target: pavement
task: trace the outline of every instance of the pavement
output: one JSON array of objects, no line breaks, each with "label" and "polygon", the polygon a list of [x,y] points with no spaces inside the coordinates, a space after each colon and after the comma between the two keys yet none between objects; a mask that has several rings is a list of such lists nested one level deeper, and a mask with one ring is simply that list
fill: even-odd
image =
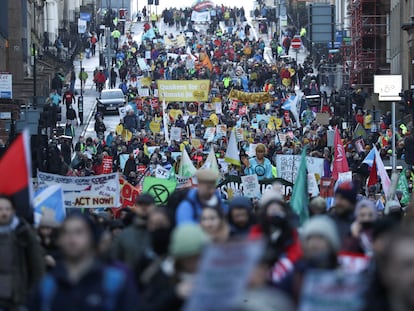
[{"label": "pavement", "polygon": [[[93,82],[93,73],[96,67],[99,67],[99,53],[97,52],[95,56],[91,56],[88,60],[85,56],[82,60],[82,67],[84,67],[88,75],[88,79],[84,86],[83,97],[84,101],[83,108],[83,125],[79,125],[75,126],[75,139],[74,144],[79,138],[79,136],[84,136],[87,127],[89,123],[90,118],[94,115],[96,104],[96,98],[98,94],[95,89],[95,85]],[[78,99],[80,95],[80,81],[78,78],[76,81],[75,88],[77,92],[75,109],[78,117]],[[81,66],[81,62],[78,57],[74,62],[75,71],[77,76],[79,74]],[[66,113],[65,109],[62,109],[62,121],[63,125],[66,119]],[[98,46],[95,50],[99,51]]]}]

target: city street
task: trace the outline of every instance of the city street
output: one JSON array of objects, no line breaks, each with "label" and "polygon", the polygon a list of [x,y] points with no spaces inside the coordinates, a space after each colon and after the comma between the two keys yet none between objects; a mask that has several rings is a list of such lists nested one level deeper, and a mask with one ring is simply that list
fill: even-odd
[{"label": "city street", "polygon": [[[97,55],[88,59],[83,59],[83,65],[89,76],[85,89],[84,102],[84,114],[85,126],[78,127],[76,130],[76,136],[82,135],[95,138],[96,134],[94,130],[95,121],[93,117],[93,111],[95,108],[97,92],[96,93],[92,79],[92,72],[99,64],[99,59]],[[264,56],[265,60],[269,63],[273,61],[271,54],[269,35],[267,34],[259,34],[257,22],[251,20],[252,29],[254,38],[263,38],[266,45]],[[140,42],[143,31],[144,22],[127,22],[126,29],[129,29],[132,34],[135,41]],[[120,122],[120,118],[118,114],[104,115],[104,122],[107,130],[106,135],[111,131],[114,131],[116,127]],[[296,55],[296,50],[290,49],[289,57],[294,58],[298,57],[299,64],[303,62],[307,55],[306,49],[303,46]],[[162,22],[158,22],[159,29],[162,34],[165,32],[168,34],[172,33],[174,36],[179,34],[181,30],[177,30],[176,27],[169,27]],[[75,64],[76,71],[78,71],[80,67],[78,59]],[[220,22],[220,27],[224,30],[224,22]],[[79,89],[81,84],[77,81],[76,87]]]}]

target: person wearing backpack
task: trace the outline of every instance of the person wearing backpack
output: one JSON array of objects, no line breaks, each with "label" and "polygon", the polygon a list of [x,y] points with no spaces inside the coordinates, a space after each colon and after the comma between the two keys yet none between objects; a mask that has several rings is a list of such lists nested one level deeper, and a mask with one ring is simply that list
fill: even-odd
[{"label": "person wearing backpack", "polygon": [[208,169],[201,169],[197,171],[196,176],[198,184],[197,189],[190,189],[182,202],[177,207],[175,216],[176,218],[176,225],[179,226],[185,223],[198,223],[202,212],[202,209],[207,206],[222,208],[221,199],[219,194],[216,188],[216,184],[219,178],[218,172]]},{"label": "person wearing backpack", "polygon": [[136,286],[131,282],[125,271],[115,267],[106,265],[97,259],[96,251],[100,238],[100,231],[96,224],[88,217],[78,212],[67,217],[63,223],[59,239],[62,255],[62,262],[58,263],[55,270],[45,276],[33,294],[27,305],[29,311],[58,311],[81,310],[110,311],[122,311],[139,310]]}]

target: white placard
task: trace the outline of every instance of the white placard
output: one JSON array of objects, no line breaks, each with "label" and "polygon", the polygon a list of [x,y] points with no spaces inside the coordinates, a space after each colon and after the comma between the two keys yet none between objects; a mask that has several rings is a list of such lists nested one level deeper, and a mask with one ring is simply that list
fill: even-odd
[{"label": "white placard", "polygon": [[160,165],[157,165],[155,172],[155,177],[157,178],[164,179],[168,179],[170,174],[170,171],[167,169],[166,169]]},{"label": "white placard", "polygon": [[261,197],[260,187],[257,175],[253,173],[253,175],[242,176],[241,178],[244,196],[251,198],[257,198]]},{"label": "white placard", "polygon": [[[301,156],[299,155],[276,155],[276,164],[278,172],[278,177],[286,180],[293,183],[296,179],[296,178],[300,164]],[[323,164],[324,159],[320,158],[312,157],[306,157],[307,161],[307,167],[308,173],[317,174],[322,177],[324,173]]]},{"label": "white placard", "polygon": [[171,141],[175,141],[180,142],[181,140],[181,136],[182,128],[178,127],[172,127],[171,130],[170,137]]}]

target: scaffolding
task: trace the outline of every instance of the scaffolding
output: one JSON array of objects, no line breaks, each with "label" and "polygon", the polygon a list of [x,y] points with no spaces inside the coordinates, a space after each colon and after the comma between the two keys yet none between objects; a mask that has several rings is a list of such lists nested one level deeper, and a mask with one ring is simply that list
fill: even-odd
[{"label": "scaffolding", "polygon": [[386,61],[386,40],[387,32],[386,15],[381,12],[380,8],[383,4],[381,0],[353,0],[350,6],[351,22],[351,34],[352,42],[350,47],[345,52],[349,58],[347,65],[349,69],[350,79],[350,83],[362,87],[372,88],[373,84],[373,76],[378,73],[379,69]]}]

